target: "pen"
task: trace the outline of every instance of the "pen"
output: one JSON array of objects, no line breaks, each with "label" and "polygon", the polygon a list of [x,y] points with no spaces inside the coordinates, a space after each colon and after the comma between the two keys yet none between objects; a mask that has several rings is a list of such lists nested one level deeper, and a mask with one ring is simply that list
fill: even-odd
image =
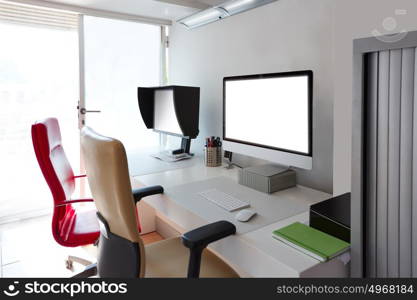
[{"label": "pen", "polygon": [[221,147],[222,145],[222,143],[220,137],[210,136],[212,137],[207,137],[205,140],[205,147]]},{"label": "pen", "polygon": [[217,137],[215,141],[215,145],[216,147],[220,147],[221,146],[220,137]]}]

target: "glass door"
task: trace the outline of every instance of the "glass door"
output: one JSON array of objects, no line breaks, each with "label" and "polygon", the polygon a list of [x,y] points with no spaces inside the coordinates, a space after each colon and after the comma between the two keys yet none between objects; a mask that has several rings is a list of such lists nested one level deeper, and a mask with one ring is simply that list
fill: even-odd
[{"label": "glass door", "polygon": [[142,121],[138,106],[137,93],[137,87],[156,86],[160,85],[161,71],[161,27],[133,22],[87,16],[83,16],[80,21],[81,69],[81,92],[80,115],[81,125],[86,125],[91,127],[99,133],[119,139],[123,142],[128,154],[142,148],[155,146],[159,145],[159,136],[146,128]]}]

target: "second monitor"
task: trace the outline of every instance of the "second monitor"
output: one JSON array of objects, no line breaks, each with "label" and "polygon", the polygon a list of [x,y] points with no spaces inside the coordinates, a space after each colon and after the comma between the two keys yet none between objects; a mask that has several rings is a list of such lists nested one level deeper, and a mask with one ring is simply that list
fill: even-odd
[{"label": "second monitor", "polygon": [[154,92],[154,130],[156,131],[179,136],[183,136],[183,133],[178,122],[175,110],[174,95],[174,89],[156,89]]},{"label": "second monitor", "polygon": [[175,136],[181,137],[181,148],[174,150],[173,154],[185,153],[190,154],[191,139],[195,139],[198,135],[199,131],[199,100],[200,90],[198,87],[176,86],[165,86],[161,87],[138,87],[138,103],[142,118],[147,128],[152,129],[157,132]]}]

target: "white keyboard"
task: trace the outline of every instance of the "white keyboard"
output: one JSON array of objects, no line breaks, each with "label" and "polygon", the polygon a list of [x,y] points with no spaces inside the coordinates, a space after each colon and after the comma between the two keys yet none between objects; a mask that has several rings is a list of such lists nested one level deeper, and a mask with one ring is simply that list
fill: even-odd
[{"label": "white keyboard", "polygon": [[250,206],[250,204],[242,201],[228,194],[223,192],[216,189],[213,189],[205,191],[199,193],[201,196],[222,208],[230,212],[240,209],[245,208]]}]

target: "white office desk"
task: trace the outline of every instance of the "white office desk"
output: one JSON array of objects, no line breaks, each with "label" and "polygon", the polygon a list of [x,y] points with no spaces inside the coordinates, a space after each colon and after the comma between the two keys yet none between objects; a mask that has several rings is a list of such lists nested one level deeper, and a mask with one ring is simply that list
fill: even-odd
[{"label": "white office desk", "polygon": [[[308,222],[308,204],[304,213],[283,219],[274,223],[253,231],[228,237],[210,245],[209,248],[235,268],[242,277],[348,277],[350,267],[337,258],[325,263],[320,262],[272,238],[272,231],[297,221]],[[208,223],[208,221],[171,199],[166,195],[157,195],[144,198],[140,215],[141,221],[151,225],[153,220],[149,220],[153,210],[154,214],[178,232],[182,233]],[[161,185],[166,188],[220,176],[226,176],[237,181],[237,168],[228,170],[223,167],[213,168],[205,167],[202,162],[191,167],[134,177],[132,181],[135,188],[142,185]],[[298,185],[297,187],[272,194],[276,197],[290,201],[296,197],[311,205],[330,197],[331,195]]]}]

